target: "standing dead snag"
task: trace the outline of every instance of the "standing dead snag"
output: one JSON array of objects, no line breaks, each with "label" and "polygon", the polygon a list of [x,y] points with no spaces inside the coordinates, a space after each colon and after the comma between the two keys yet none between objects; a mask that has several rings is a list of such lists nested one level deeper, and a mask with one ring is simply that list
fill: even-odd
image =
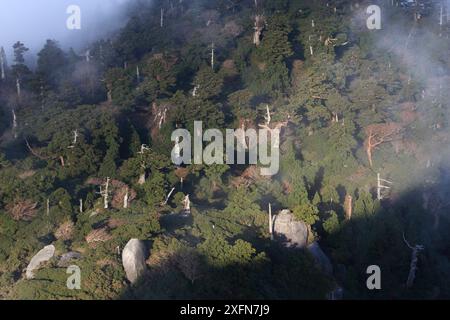
[{"label": "standing dead snag", "polygon": [[391,189],[391,187],[389,186],[384,185],[383,183],[392,184],[393,182],[381,178],[380,173],[378,173],[377,176],[377,200],[381,200],[383,199],[382,190],[385,189]]},{"label": "standing dead snag", "polygon": [[424,250],[426,248],[422,245],[416,245],[413,247],[409,244],[405,237],[404,232],[403,235],[403,239],[405,243],[412,251],[411,259],[410,268],[406,285],[407,289],[412,287],[414,282],[417,269],[418,256],[419,252]]},{"label": "standing dead snag", "polygon": [[1,47],[0,50],[0,67],[1,79],[4,80],[6,79],[6,55],[3,47]]},{"label": "standing dead snag", "polygon": [[21,94],[21,83],[19,78],[17,76],[16,81],[16,87],[18,99],[20,100]]},{"label": "standing dead snag", "polygon": [[[110,179],[109,176],[106,180],[106,182],[102,185],[100,185],[100,190],[98,194],[100,194],[103,198],[104,205],[104,209],[108,209],[109,207],[109,191]],[[103,186],[103,189],[102,187]]]},{"label": "standing dead snag", "polygon": [[136,77],[137,83],[140,83],[141,78],[140,75],[140,69],[138,65],[136,67]]},{"label": "standing dead snag", "polygon": [[137,196],[136,191],[131,188],[126,184],[118,180],[112,179],[107,180],[107,187],[104,179],[98,178],[89,178],[86,183],[88,184],[95,185],[100,187],[100,192],[97,194],[101,194],[104,199],[106,195],[106,187],[108,191],[107,194],[107,201],[114,209],[128,208],[130,204]]},{"label": "standing dead snag", "polygon": [[215,55],[215,46],[214,42],[212,42],[211,47],[211,67],[214,72]]},{"label": "standing dead snag", "polygon": [[14,138],[16,139],[17,137],[17,119],[16,114],[14,109],[12,109],[12,113],[13,121],[12,125]]},{"label": "standing dead snag", "polygon": [[345,212],[345,216],[347,220],[351,220],[353,207],[353,200],[352,196],[347,194],[345,198],[344,207]]},{"label": "standing dead snag", "polygon": [[147,146],[143,144],[141,146],[141,150],[137,153],[141,155],[142,160],[141,167],[143,171],[140,175],[138,182],[139,185],[143,185],[145,183],[146,179],[146,169],[145,162],[143,158],[145,151],[147,151],[151,149]]},{"label": "standing dead snag", "polygon": [[374,124],[370,125],[365,128],[366,137],[365,143],[365,147],[370,167],[373,167],[373,152],[375,148],[382,144],[387,142],[391,142],[400,138],[400,135],[403,128],[401,124],[390,122],[392,123]]},{"label": "standing dead snag", "polygon": [[261,42],[261,38],[262,32],[264,28],[265,20],[263,15],[256,15],[255,18],[254,27],[255,33],[254,31],[253,43],[257,46],[259,46]]},{"label": "standing dead snag", "polygon": [[112,207],[117,209],[122,208],[126,209],[130,207],[131,202],[135,199],[137,195],[135,190],[134,190],[124,183],[120,181],[116,180],[112,180],[111,183],[112,191],[111,189],[112,197],[112,202],[111,200]]},{"label": "standing dead snag", "polygon": [[182,214],[186,216],[189,215],[190,215],[191,211],[190,206],[190,201],[189,194],[188,196],[187,194],[182,202],[183,206]]},{"label": "standing dead snag", "polygon": [[[266,109],[265,124],[259,124],[260,129],[265,129],[269,131],[272,138],[273,134],[271,134],[275,131],[281,132],[282,128],[287,126],[289,122],[290,118],[290,116],[289,115],[287,120],[283,122],[279,122],[275,123],[275,127],[271,129],[270,123],[271,125],[271,113],[268,105],[267,104]],[[272,146],[273,145],[277,148],[281,147],[280,146],[280,135],[276,134],[274,137],[276,140],[272,142]]]},{"label": "standing dead snag", "polygon": [[85,62],[88,63],[90,62],[91,57],[90,53],[90,49],[87,49],[85,53]]},{"label": "standing dead snag", "polygon": [[269,205],[269,232],[271,240],[274,240],[273,231],[273,226],[274,218],[276,218],[272,216],[272,207],[270,202]]},{"label": "standing dead snag", "polygon": [[129,191],[128,187],[126,187],[125,194],[123,198],[123,208],[126,209],[128,208],[128,201],[129,195],[128,191]]},{"label": "standing dead snag", "polygon": [[79,135],[78,132],[78,130],[74,130],[73,133],[73,139],[72,144],[67,148],[74,148],[77,143]]},{"label": "standing dead snag", "polygon": [[166,104],[163,104],[158,106],[156,102],[152,102],[152,114],[154,115],[153,122],[155,124],[154,128],[151,133],[153,138],[154,137],[155,137],[159,131],[160,131],[163,124],[165,124],[167,116],[168,109],[170,106]]}]

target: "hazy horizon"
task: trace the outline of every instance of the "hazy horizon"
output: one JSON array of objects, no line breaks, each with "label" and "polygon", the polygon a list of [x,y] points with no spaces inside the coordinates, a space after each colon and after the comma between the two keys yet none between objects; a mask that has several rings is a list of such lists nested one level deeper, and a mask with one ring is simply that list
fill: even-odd
[{"label": "hazy horizon", "polygon": [[[72,48],[79,49],[85,44],[95,40],[122,26],[124,22],[122,15],[124,11],[124,4],[131,2],[131,0],[19,0],[0,0],[0,46],[3,46],[9,59],[12,57],[12,47],[15,42],[22,41],[30,50],[26,56],[28,62],[33,63],[34,59],[33,55],[41,49],[47,39],[57,40],[64,49]],[[81,30],[69,30],[66,26],[66,22],[69,16],[66,12],[69,5],[78,5],[81,10]]]}]

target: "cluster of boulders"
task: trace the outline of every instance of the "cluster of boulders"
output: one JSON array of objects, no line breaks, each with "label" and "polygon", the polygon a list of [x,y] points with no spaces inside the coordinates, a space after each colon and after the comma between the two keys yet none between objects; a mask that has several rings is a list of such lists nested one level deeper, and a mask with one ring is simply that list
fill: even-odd
[{"label": "cluster of boulders", "polygon": [[[136,283],[146,270],[146,252],[144,243],[137,239],[131,239],[124,248],[122,252],[122,262],[127,278],[132,284]],[[47,245],[35,255],[32,258],[26,269],[26,279],[33,279],[37,270],[46,262],[50,261],[55,255],[55,245]],[[71,265],[74,260],[78,260],[82,257],[81,253],[75,251],[71,251],[60,256],[56,266],[61,267],[67,267]]]},{"label": "cluster of boulders", "polygon": [[[273,218],[273,231],[276,239],[284,243],[287,247],[307,249],[315,260],[318,266],[327,274],[333,275],[333,268],[329,259],[322,250],[317,242],[308,243],[308,227],[304,222],[296,220],[293,214],[288,210],[283,210]],[[122,264],[127,278],[131,284],[135,284],[145,273],[147,269],[146,262],[146,250],[144,242],[137,239],[130,239],[122,251]],[[52,245],[48,245],[38,252],[31,260],[26,270],[26,279],[34,279],[34,272],[44,263],[52,259],[55,254],[55,247]],[[57,264],[60,267],[67,267],[75,260],[81,258],[81,253],[73,251],[61,255]]]},{"label": "cluster of boulders", "polygon": [[[26,269],[25,277],[29,280],[34,278],[36,271],[45,263],[49,261],[54,257],[56,249],[54,245],[47,245],[36,254],[32,258],[29,263]],[[60,256],[56,266],[61,267],[67,267],[71,265],[73,261],[81,258],[81,253],[74,251],[63,254]]]}]

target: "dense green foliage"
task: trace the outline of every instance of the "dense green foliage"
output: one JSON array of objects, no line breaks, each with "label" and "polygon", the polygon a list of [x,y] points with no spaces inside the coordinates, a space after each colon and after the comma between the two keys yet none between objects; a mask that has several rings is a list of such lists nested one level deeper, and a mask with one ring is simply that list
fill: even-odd
[{"label": "dense green foliage", "polygon": [[[254,0],[232,1],[214,0],[173,2],[156,0],[140,2],[132,11],[126,26],[110,38],[89,45],[90,59],[60,49],[56,41],[49,40],[38,54],[36,70],[26,67],[27,49],[20,41],[14,45],[15,58],[0,86],[0,298],[34,299],[207,298],[325,299],[337,286],[342,287],[346,299],[387,298],[450,298],[450,221],[448,213],[449,175],[448,157],[449,123],[450,43],[431,12],[415,22],[411,11],[383,0],[383,30],[366,30],[365,2],[358,7],[351,1],[259,0],[256,9]],[[190,165],[176,168],[170,161],[172,131],[179,127],[193,131],[193,121],[204,121],[204,128],[256,128],[263,123],[268,104],[272,113],[272,124],[282,123],[280,173],[271,177],[259,176],[259,168],[234,165]],[[333,275],[323,272],[307,249],[287,248],[270,238],[268,223],[269,202],[274,213],[287,208],[308,227],[308,242],[317,241],[334,266]],[[66,268],[58,266],[56,257],[39,270],[34,280],[26,280],[22,272],[35,253],[52,242],[58,256],[74,250],[82,254],[75,263],[82,269],[82,290],[66,289]],[[127,284],[119,252],[132,237],[145,241],[148,270],[135,286]],[[414,286],[405,287],[412,256],[405,239],[412,245],[422,244]],[[375,264],[382,269],[382,290],[368,290],[366,268]],[[265,17],[260,46],[253,45],[253,20],[256,14]],[[394,184],[377,199],[377,173]],[[188,218],[181,216],[183,196],[190,194],[192,213]],[[107,180],[110,188],[110,205],[105,209],[102,195]],[[160,7],[166,14],[163,30],[160,25]],[[129,207],[122,206],[125,192],[129,195]],[[18,80],[22,88],[20,96],[16,93]],[[12,125],[15,112],[17,126]]]}]

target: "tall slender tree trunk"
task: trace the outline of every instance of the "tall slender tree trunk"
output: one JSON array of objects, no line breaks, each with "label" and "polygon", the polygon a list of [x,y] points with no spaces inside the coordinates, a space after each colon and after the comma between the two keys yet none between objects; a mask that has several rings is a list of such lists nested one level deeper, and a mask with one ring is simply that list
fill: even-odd
[{"label": "tall slender tree trunk", "polygon": [[274,238],[273,233],[273,225],[272,214],[272,210],[271,203],[269,203],[269,232],[271,240],[275,239]]},{"label": "tall slender tree trunk", "polygon": [[126,191],[123,201],[123,208],[127,209],[128,207],[129,191],[127,187]]},{"label": "tall slender tree trunk", "polygon": [[413,248],[411,257],[410,270],[408,276],[407,282],[406,284],[407,288],[411,288],[413,285],[415,279],[417,267],[418,257],[418,252],[421,250],[417,247],[419,246],[417,246]]},{"label": "tall slender tree trunk", "polygon": [[19,78],[16,78],[16,85],[17,95],[20,100],[21,94],[21,83]]},{"label": "tall slender tree trunk", "polygon": [[109,188],[110,178],[108,177],[106,181],[104,195],[104,208],[107,209],[109,208],[108,197],[109,199]]},{"label": "tall slender tree trunk", "polygon": [[4,80],[6,79],[6,56],[3,47],[1,47],[0,50],[0,65],[1,79]]},{"label": "tall slender tree trunk", "polygon": [[353,207],[352,198],[352,196],[348,195],[346,195],[345,200],[344,207],[346,218],[347,220],[351,220]]},{"label": "tall slender tree trunk", "polygon": [[17,139],[17,127],[18,127],[17,123],[17,119],[16,114],[14,109],[12,109],[12,113],[13,121],[12,126],[14,139]]}]

